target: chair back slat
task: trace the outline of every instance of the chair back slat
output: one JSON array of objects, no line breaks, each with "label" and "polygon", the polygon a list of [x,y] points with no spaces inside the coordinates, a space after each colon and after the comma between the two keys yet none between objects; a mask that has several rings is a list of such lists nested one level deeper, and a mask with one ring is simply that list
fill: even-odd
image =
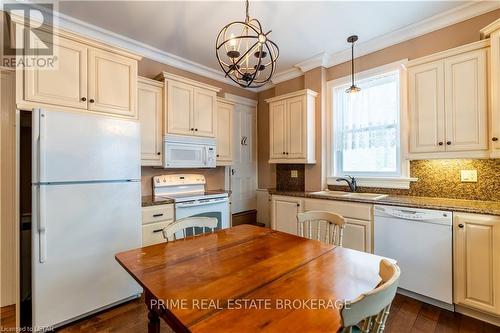
[{"label": "chair back slat", "polygon": [[342,246],[342,239],[343,229],[345,226],[345,219],[339,214],[321,211],[310,211],[297,214],[297,228],[299,236],[326,242],[333,245]]},{"label": "chair back slat", "polygon": [[218,222],[217,218],[201,217],[189,217],[181,219],[175,221],[163,229],[163,234],[164,238],[168,241],[173,241],[177,240],[176,233],[182,232],[182,237],[186,239],[188,230],[192,232],[191,236],[196,236],[196,228],[200,228],[203,234],[209,232],[214,232],[217,226]]},{"label": "chair back slat", "polygon": [[397,265],[392,263],[383,258],[380,263],[379,274],[382,280],[378,287],[368,292],[361,295],[341,310],[341,314],[343,326],[343,332],[349,332],[351,327],[363,321],[362,332],[369,333],[379,333],[383,332],[389,313],[391,304],[394,298],[396,293],[400,275],[400,270]]}]

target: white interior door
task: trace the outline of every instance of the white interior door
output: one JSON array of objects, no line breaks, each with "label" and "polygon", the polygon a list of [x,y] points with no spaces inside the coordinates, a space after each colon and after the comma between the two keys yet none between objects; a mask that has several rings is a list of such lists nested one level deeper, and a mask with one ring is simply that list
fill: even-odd
[{"label": "white interior door", "polygon": [[233,122],[233,163],[231,171],[231,186],[232,196],[231,213],[234,214],[240,212],[256,209],[257,207],[256,191],[257,185],[257,168],[256,145],[256,108],[248,105],[235,103]]}]

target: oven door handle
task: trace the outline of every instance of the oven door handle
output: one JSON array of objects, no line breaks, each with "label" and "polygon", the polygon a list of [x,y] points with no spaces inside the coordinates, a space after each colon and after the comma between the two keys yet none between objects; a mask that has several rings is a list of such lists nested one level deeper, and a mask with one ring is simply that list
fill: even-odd
[{"label": "oven door handle", "polygon": [[220,199],[218,200],[197,202],[191,203],[178,203],[176,204],[176,208],[180,208],[195,207],[200,206],[209,205],[227,202],[229,200],[225,199]]}]

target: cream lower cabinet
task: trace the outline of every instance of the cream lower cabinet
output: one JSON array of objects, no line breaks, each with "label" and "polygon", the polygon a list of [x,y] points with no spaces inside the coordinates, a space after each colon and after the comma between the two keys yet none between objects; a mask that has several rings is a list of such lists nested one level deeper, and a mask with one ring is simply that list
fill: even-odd
[{"label": "cream lower cabinet", "polygon": [[162,153],[163,147],[162,143],[163,103],[163,83],[158,81],[145,78],[138,78],[138,114],[141,130],[141,166],[162,166]]},{"label": "cream lower cabinet", "polygon": [[493,158],[500,158],[500,19],[497,20],[481,30],[484,37],[489,37],[491,45],[490,50],[490,108],[491,112],[490,121],[490,135],[489,139],[491,143],[491,152],[490,156]]},{"label": "cream lower cabinet", "polygon": [[311,90],[306,89],[297,92],[271,98],[266,100],[269,104],[270,140],[270,156],[269,163],[305,163],[310,164],[315,163],[315,98],[318,94]]},{"label": "cream lower cabinet", "polygon": [[228,101],[222,98],[218,98],[217,105],[217,118],[216,126],[217,130],[216,141],[216,155],[217,165],[232,165],[233,137],[233,123],[234,103]]},{"label": "cream lower cabinet", "polygon": [[154,206],[142,207],[142,246],[147,246],[157,244],[165,241],[162,231],[164,228],[174,221],[174,204],[166,204],[164,205],[158,205]]},{"label": "cream lower cabinet", "polygon": [[35,42],[53,45],[55,61],[46,61],[54,65],[50,68],[27,68],[16,72],[17,107],[21,109],[31,109],[35,107],[43,107],[66,110],[80,110],[130,118],[137,118],[137,62],[140,57],[122,50],[109,47],[101,43],[58,30],[47,32],[42,25],[40,33],[40,40]]},{"label": "cream lower cabinet", "polygon": [[304,199],[296,197],[280,196],[273,195],[271,202],[271,228],[275,230],[292,234],[297,235],[297,214],[303,211],[303,205]]},{"label": "cream lower cabinet", "polygon": [[488,157],[488,87],[487,60],[489,41],[481,41],[408,62],[408,95],[410,126],[410,140],[409,159]]},{"label": "cream lower cabinet", "polygon": [[346,225],[343,234],[343,247],[365,252],[372,253],[373,251],[372,246],[373,210],[373,205],[369,204],[330,200],[318,199],[305,199],[304,207],[304,211],[317,210],[330,212],[340,214],[346,219]]},{"label": "cream lower cabinet", "polygon": [[217,94],[220,90],[219,88],[202,83],[169,73],[162,73],[155,78],[165,81],[165,92],[166,100],[164,134],[171,134],[188,135],[206,137],[216,137],[217,105]]},{"label": "cream lower cabinet", "polygon": [[458,213],[454,213],[454,300],[456,304],[495,315],[500,315],[500,217],[496,216]]}]

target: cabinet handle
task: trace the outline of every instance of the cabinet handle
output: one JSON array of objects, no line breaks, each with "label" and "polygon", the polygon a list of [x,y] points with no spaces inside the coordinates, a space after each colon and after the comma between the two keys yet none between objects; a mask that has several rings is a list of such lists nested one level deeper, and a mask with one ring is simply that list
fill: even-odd
[{"label": "cabinet handle", "polygon": [[154,214],[153,217],[160,217],[164,215],[163,213],[158,213],[160,214]]},{"label": "cabinet handle", "polygon": [[87,100],[86,97],[82,97],[81,100],[82,101],[86,101]]},{"label": "cabinet handle", "polygon": [[157,152],[157,155],[161,155],[161,152]]},{"label": "cabinet handle", "polygon": [[90,103],[94,103],[94,99],[90,99],[89,101]]},{"label": "cabinet handle", "polygon": [[439,142],[438,145],[441,146],[443,145],[443,142]]},{"label": "cabinet handle", "polygon": [[463,224],[459,224],[458,226],[459,228],[463,228],[465,226]]},{"label": "cabinet handle", "polygon": [[498,139],[497,137],[493,137],[492,140],[493,141],[495,142],[499,140]]},{"label": "cabinet handle", "polygon": [[451,145],[453,143],[451,141],[447,141],[446,143],[447,145]]},{"label": "cabinet handle", "polygon": [[156,233],[161,232],[164,230],[162,229],[157,229],[152,231],[154,232],[152,233]]}]

